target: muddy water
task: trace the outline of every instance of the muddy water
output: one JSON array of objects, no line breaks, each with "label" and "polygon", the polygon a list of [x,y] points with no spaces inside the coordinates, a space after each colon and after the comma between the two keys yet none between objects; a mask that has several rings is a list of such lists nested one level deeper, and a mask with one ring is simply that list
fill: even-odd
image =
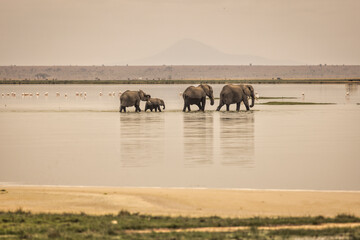
[{"label": "muddy water", "polygon": [[[0,98],[0,182],[16,184],[109,186],[160,187],[252,188],[263,189],[360,190],[360,124],[360,88],[356,85],[253,85],[261,97],[297,97],[289,100],[259,100],[251,112],[230,112],[216,112],[217,99],[214,106],[207,105],[208,112],[181,113],[182,100],[179,94],[187,87],[183,85],[44,85],[1,85],[0,90],[5,96]],[[163,113],[134,113],[132,108],[127,114],[118,112],[119,104],[118,91],[140,88],[155,97],[164,98],[167,107]],[[335,105],[320,105],[272,106],[258,104],[267,101],[295,101],[335,103]],[[215,98],[219,94],[223,85],[213,85]],[[24,92],[33,93],[33,97],[20,95]],[[16,98],[5,95],[16,91]],[[76,92],[82,92],[83,96],[76,96]]]}]

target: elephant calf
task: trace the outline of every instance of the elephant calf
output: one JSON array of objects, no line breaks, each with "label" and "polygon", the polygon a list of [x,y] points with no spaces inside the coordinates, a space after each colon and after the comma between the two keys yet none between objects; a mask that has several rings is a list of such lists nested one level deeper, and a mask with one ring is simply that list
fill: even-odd
[{"label": "elephant calf", "polygon": [[163,100],[158,98],[150,98],[146,103],[145,107],[145,111],[147,111],[149,109],[151,111],[153,111],[154,108],[156,113],[157,111],[158,109],[160,113],[161,111],[160,105],[161,106],[163,106],[163,111],[165,108],[165,104]]},{"label": "elephant calf", "polygon": [[[223,105],[226,105],[226,110],[229,111],[230,104],[235,104],[236,102],[236,110],[239,111],[241,102],[244,102],[244,104],[247,110],[250,110],[254,105],[255,96],[254,92],[254,88],[250,85],[239,85],[229,84],[224,86],[220,94],[220,100],[218,108],[217,106],[217,111],[221,111],[220,110]],[[252,98],[252,102],[249,108],[248,96]]]},{"label": "elephant calf", "polygon": [[135,106],[135,110],[136,112],[140,112],[141,110],[139,106],[140,105],[140,101],[146,101],[150,99],[152,97],[149,95],[145,94],[142,90],[136,91],[132,91],[126,90],[120,97],[120,112],[124,111],[125,113],[126,111],[126,107]]}]

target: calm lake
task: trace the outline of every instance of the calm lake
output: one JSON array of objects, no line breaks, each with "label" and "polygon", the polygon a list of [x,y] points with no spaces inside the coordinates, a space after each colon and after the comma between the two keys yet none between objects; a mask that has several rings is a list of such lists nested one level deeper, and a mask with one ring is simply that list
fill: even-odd
[{"label": "calm lake", "polygon": [[[259,99],[251,111],[235,112],[235,105],[230,106],[232,111],[226,112],[224,106],[221,112],[214,111],[218,104],[218,99],[212,107],[207,99],[206,112],[182,113],[183,101],[180,94],[189,85],[0,85],[0,120],[0,184],[108,186],[153,187],[238,188],[263,189],[351,190],[360,190],[360,86],[339,84],[329,85],[278,85],[254,84],[255,91],[262,97],[291,97],[295,99]],[[133,107],[128,109],[128,113],[119,113],[119,91],[141,89],[152,96],[164,99],[167,108],[161,113],[149,112],[135,113]],[[332,105],[260,105],[269,101],[283,101],[336,103]],[[223,85],[213,84],[214,96],[218,97]],[[32,93],[34,96],[22,96],[22,93]],[[146,103],[141,102],[141,110]],[[191,110],[198,110],[194,105]],[[12,91],[17,96],[11,96]]]}]

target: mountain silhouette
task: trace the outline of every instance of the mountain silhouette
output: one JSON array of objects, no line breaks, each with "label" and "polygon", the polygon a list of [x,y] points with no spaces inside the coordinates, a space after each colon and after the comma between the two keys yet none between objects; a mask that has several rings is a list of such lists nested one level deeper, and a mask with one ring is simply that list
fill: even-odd
[{"label": "mountain silhouette", "polygon": [[247,65],[251,64],[258,65],[270,65],[293,64],[298,64],[291,61],[280,61],[268,59],[262,57],[250,55],[240,55],[230,54],[224,53],[212,47],[198,41],[190,39],[183,39],[161,52],[157,54],[150,57],[135,61],[131,64],[142,65],[211,65]]}]

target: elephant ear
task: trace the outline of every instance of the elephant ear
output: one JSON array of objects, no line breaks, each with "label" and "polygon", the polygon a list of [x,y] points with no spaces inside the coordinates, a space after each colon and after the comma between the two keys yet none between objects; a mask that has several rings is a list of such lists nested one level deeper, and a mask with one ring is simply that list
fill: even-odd
[{"label": "elephant ear", "polygon": [[204,90],[207,95],[210,95],[210,91],[211,87],[209,85],[205,84],[200,84],[201,88]]},{"label": "elephant ear", "polygon": [[244,94],[248,96],[252,95],[251,94],[251,91],[248,85],[244,85],[243,90]]}]

